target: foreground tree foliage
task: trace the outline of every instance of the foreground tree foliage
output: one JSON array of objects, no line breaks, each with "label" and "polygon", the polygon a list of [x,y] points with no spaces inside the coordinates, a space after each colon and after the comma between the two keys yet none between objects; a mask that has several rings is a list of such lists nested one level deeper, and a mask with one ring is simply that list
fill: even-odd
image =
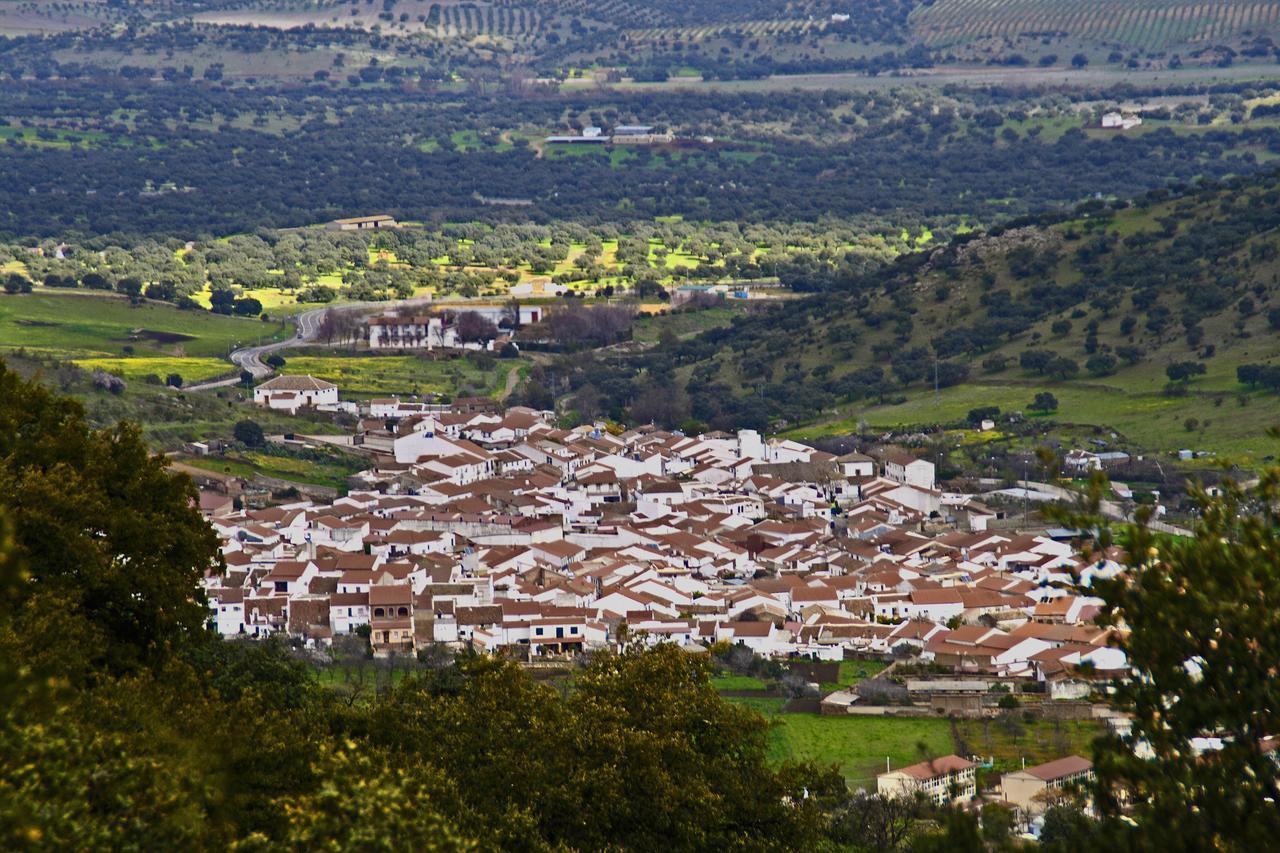
[{"label": "foreground tree foliage", "polygon": [[1097,532],[1100,547],[1119,542],[1126,552],[1126,572],[1111,580],[1096,583],[1091,591],[1105,600],[1100,622],[1127,629],[1119,644],[1128,657],[1132,678],[1116,687],[1111,704],[1132,717],[1131,732],[1106,736],[1095,743],[1095,782],[1090,791],[1102,823],[1091,822],[1072,806],[1052,808],[1045,826],[1047,849],[1259,850],[1269,848],[1280,829],[1280,769],[1270,741],[1280,730],[1280,550],[1276,513],[1280,505],[1280,469],[1271,468],[1249,489],[1225,478],[1216,496],[1196,487],[1190,492],[1202,511],[1192,537],[1159,534],[1149,525],[1150,510],[1143,510],[1136,522],[1114,532],[1096,510],[1107,485],[1104,475],[1095,476],[1083,501],[1084,511],[1059,514],[1062,520]]},{"label": "foreground tree foliage", "polygon": [[218,563],[217,539],[194,505],[195,491],[188,479],[169,476],[164,459],[150,454],[136,425],[124,424],[105,430],[89,430],[82,405],[68,398],[57,398],[40,385],[26,381],[0,364],[0,505],[12,522],[17,553],[32,575],[18,596],[33,609],[75,623],[66,627],[86,635],[82,653],[114,671],[163,660],[170,647],[204,635],[205,608],[196,587],[206,571]]}]

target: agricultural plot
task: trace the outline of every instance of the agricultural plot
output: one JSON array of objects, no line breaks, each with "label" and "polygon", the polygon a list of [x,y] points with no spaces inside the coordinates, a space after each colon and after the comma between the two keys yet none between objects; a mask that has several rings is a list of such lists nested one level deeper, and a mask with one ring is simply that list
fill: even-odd
[{"label": "agricultural plot", "polygon": [[1092,743],[1102,732],[1099,725],[1091,721],[1024,721],[1020,714],[994,719],[952,722],[942,718],[854,716],[823,716],[815,714],[781,712],[786,700],[774,697],[727,697],[730,702],[756,711],[774,723],[769,733],[769,759],[774,765],[793,760],[836,765],[851,788],[874,788],[876,774],[884,771],[887,762],[895,769],[926,759],[952,753],[981,756],[992,761],[995,771],[1005,772],[1036,764],[1071,754],[1091,756]]},{"label": "agricultural plot", "polygon": [[823,30],[825,22],[796,19],[777,19],[771,20],[736,22],[729,24],[721,23],[695,27],[660,27],[632,30],[627,32],[628,39],[633,42],[693,42],[722,37],[727,33],[756,38],[813,30]]},{"label": "agricultural plot", "polygon": [[543,29],[543,18],[535,9],[516,6],[493,6],[483,7],[473,4],[443,4],[432,3],[424,24],[429,31],[441,38],[474,35],[499,36],[519,40],[529,39]]},{"label": "agricultural plot", "polygon": [[956,725],[955,734],[959,741],[959,751],[992,759],[993,769],[1000,772],[1010,772],[1020,769],[1024,758],[1026,766],[1032,766],[1072,754],[1087,757],[1092,756],[1092,742],[1103,733],[1102,725],[1093,721],[1060,721],[1046,720],[1027,723],[1015,716],[1003,718],[959,721]]},{"label": "agricultural plot", "polygon": [[235,374],[237,369],[229,362],[221,359],[203,358],[185,358],[168,356],[150,357],[138,357],[73,359],[73,364],[84,370],[103,370],[129,380],[138,380],[153,376],[163,380],[175,374],[181,377],[184,385]]},{"label": "agricultural plot", "polygon": [[491,369],[483,369],[467,358],[435,361],[415,356],[287,356],[287,372],[314,376],[337,384],[344,398],[396,395],[416,395],[437,394],[450,396],[461,394],[497,395],[505,390],[511,369],[519,372],[525,366],[512,360],[498,360]]},{"label": "agricultural plot", "polygon": [[932,757],[952,753],[955,747],[948,721],[944,719],[859,716],[823,716],[815,714],[782,714],[775,715],[776,726],[769,732],[769,757],[772,762],[805,761],[836,765],[850,786],[856,788],[874,787],[876,774],[884,771],[886,758],[893,767],[900,767]]},{"label": "agricultural plot", "polygon": [[920,6],[910,19],[914,34],[932,47],[943,47],[988,38],[1011,38],[1058,33],[1069,38],[1116,43],[1153,51],[1199,43],[1206,46],[1276,31],[1280,26],[1280,3],[1245,0],[1220,0],[1211,4],[1184,0],[1128,0],[1124,3],[1101,3],[1096,0],[938,0],[934,4]]}]

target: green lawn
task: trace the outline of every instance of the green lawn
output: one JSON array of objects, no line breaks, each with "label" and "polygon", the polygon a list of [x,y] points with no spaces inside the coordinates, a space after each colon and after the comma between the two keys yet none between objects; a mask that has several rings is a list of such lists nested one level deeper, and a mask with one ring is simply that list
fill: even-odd
[{"label": "green lawn", "polygon": [[104,357],[124,355],[124,347],[129,345],[138,356],[223,357],[234,345],[272,339],[279,332],[277,324],[186,310],[152,302],[133,306],[128,300],[107,295],[44,293],[0,296],[0,349],[24,348],[62,357]]}]

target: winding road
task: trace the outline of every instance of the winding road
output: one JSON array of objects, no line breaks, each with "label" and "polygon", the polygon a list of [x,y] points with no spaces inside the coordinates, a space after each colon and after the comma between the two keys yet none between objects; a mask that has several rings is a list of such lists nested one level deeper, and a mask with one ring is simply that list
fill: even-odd
[{"label": "winding road", "polygon": [[[256,381],[271,375],[275,370],[263,360],[272,352],[304,345],[316,345],[323,318],[327,311],[344,312],[359,312],[373,309],[381,311],[423,304],[435,304],[430,297],[416,297],[408,299],[379,302],[354,302],[331,306],[327,305],[302,312],[294,317],[295,333],[293,337],[266,344],[239,348],[230,353],[230,361],[242,372],[248,371]],[[196,384],[185,387],[185,391],[195,391],[232,386],[240,382],[240,376]]]}]

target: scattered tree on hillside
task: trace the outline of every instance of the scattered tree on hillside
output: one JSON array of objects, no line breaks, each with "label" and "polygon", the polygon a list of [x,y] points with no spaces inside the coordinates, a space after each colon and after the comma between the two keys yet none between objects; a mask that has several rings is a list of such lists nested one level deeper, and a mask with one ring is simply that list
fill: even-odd
[{"label": "scattered tree on hillside", "polygon": [[1049,412],[1058,410],[1058,399],[1050,392],[1038,392],[1035,396],[1034,400],[1028,405],[1028,409],[1034,411]]},{"label": "scattered tree on hillside", "polygon": [[1200,362],[1178,362],[1166,366],[1166,374],[1171,382],[1180,382],[1185,383],[1195,376],[1205,375],[1206,367],[1204,363]]}]

